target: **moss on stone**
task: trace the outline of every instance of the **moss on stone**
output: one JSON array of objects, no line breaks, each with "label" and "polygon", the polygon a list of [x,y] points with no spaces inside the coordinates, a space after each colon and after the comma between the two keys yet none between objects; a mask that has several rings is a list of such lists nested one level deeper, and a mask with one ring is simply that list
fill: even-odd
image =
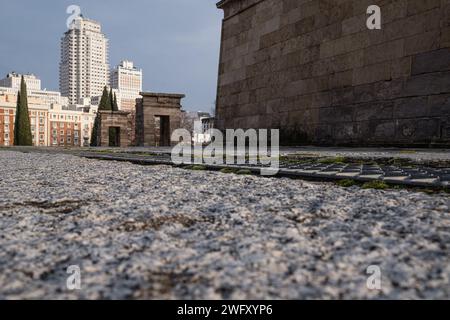
[{"label": "moss on stone", "polygon": [[364,183],[362,186],[363,189],[371,189],[384,190],[389,188],[389,185],[386,183],[385,182],[376,180],[377,181],[372,181]]},{"label": "moss on stone", "polygon": [[247,169],[241,169],[237,171],[236,174],[241,175],[250,175],[252,174],[251,170]]},{"label": "moss on stone", "polygon": [[200,165],[189,165],[185,167],[185,169],[197,171],[203,171],[207,170],[206,166]]},{"label": "moss on stone", "polygon": [[345,188],[357,185],[359,184],[354,180],[350,179],[343,179],[345,180],[340,180],[336,182],[336,184],[342,187],[346,187]]},{"label": "moss on stone", "polygon": [[232,168],[224,168],[219,171],[222,173],[228,174],[235,173],[236,173],[236,170]]}]

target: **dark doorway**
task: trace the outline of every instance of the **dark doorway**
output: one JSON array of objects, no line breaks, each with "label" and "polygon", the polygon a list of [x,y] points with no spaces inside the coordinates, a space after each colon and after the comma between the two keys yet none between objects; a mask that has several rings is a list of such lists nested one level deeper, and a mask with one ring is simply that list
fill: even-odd
[{"label": "dark doorway", "polygon": [[159,128],[159,145],[162,146],[169,146],[171,145],[170,138],[171,140],[170,133],[170,117],[168,116],[159,116],[160,121]]},{"label": "dark doorway", "polygon": [[120,127],[109,127],[109,147],[120,147]]}]

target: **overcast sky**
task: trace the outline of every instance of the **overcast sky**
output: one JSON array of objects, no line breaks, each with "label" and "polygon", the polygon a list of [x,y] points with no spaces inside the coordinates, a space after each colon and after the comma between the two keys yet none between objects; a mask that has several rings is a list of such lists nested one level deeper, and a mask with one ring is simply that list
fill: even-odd
[{"label": "overcast sky", "polygon": [[210,0],[65,0],[1,0],[0,7],[0,77],[4,77],[10,70],[22,73],[34,73],[42,79],[42,87],[51,90],[59,90],[58,77],[58,66],[60,58],[60,40],[66,29],[66,21],[69,16],[65,10],[71,4],[80,5],[83,16],[99,21],[110,43],[110,65],[116,65],[123,59],[131,60],[144,71],[144,91],[184,93],[188,96],[183,101],[184,109],[195,111],[210,111],[215,99],[216,91],[222,12],[215,7],[217,1]]}]

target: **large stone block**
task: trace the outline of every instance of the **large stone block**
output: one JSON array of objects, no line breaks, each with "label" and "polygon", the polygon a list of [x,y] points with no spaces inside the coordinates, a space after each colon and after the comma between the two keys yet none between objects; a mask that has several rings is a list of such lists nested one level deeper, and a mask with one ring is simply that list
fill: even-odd
[{"label": "large stone block", "polygon": [[411,75],[411,68],[412,60],[411,56],[407,56],[409,57],[398,58],[400,59],[395,59],[391,61],[391,78],[394,79],[398,78],[407,77]]},{"label": "large stone block", "polygon": [[409,119],[407,120],[398,120],[396,123],[396,134],[395,138],[399,141],[406,143],[410,143],[414,142],[419,143],[426,143],[432,141],[438,141],[441,137],[440,127],[441,123],[438,119]]},{"label": "large stone block", "polygon": [[430,96],[428,97],[429,111],[429,115],[432,117],[439,117],[444,118],[450,116],[450,94],[445,94],[447,95],[436,95]]},{"label": "large stone block", "polygon": [[394,102],[390,101],[385,102],[374,102],[357,105],[355,107],[355,121],[359,122],[363,121],[376,120],[389,120],[393,119]]},{"label": "large stone block", "polygon": [[409,15],[413,15],[436,8],[440,7],[441,3],[441,0],[408,0],[408,7],[407,14]]},{"label": "large stone block", "polygon": [[358,143],[363,144],[372,144],[383,143],[387,145],[391,144],[392,138],[395,134],[396,126],[394,121],[390,120],[383,120],[371,119],[371,120],[360,122],[358,122],[358,135],[357,139]]},{"label": "large stone block", "polygon": [[391,77],[391,66],[390,62],[385,62],[377,64],[371,65],[356,69],[354,69],[353,74],[353,85],[356,86],[364,84],[376,82],[384,80],[389,80]]},{"label": "large stone block", "polygon": [[343,106],[341,107],[336,107],[320,108],[319,111],[318,120],[322,123],[331,123],[348,122],[352,122],[354,118],[353,116],[354,108],[351,106]]},{"label": "large stone block", "polygon": [[395,101],[394,114],[394,118],[399,119],[405,119],[427,117],[429,114],[428,101],[428,97],[424,96],[425,97],[417,97],[400,99]]},{"label": "large stone block", "polygon": [[428,95],[437,94],[450,93],[450,70],[445,72],[424,74],[413,76],[406,81],[405,85],[405,89],[404,93],[408,96],[413,96]]},{"label": "large stone block", "polygon": [[412,75],[416,75],[424,73],[440,72],[441,71],[450,70],[450,49],[446,48],[446,49],[437,50],[424,53],[414,56],[412,62]]},{"label": "large stone block", "polygon": [[436,29],[435,30],[429,31],[425,33],[413,36],[405,39],[405,45],[404,54],[408,56],[413,55],[424,52],[435,50],[439,48],[440,29]]},{"label": "large stone block", "polygon": [[390,41],[379,45],[373,46],[366,48],[364,52],[365,56],[364,61],[366,65],[370,65],[390,60],[393,60],[402,57],[404,54],[404,39],[397,39],[399,40]]}]

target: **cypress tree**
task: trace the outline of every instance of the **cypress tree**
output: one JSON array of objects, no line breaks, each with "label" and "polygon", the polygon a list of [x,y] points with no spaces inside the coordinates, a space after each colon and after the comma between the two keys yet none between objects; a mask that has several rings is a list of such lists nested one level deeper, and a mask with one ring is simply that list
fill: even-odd
[{"label": "cypress tree", "polygon": [[119,111],[118,105],[117,98],[116,94],[114,92],[114,96],[113,109],[111,110],[115,111]]},{"label": "cypress tree", "polygon": [[16,105],[16,111],[14,125],[14,144],[15,146],[18,142],[18,135],[19,123],[18,118],[19,120],[20,102],[20,92],[19,90],[17,94]]},{"label": "cypress tree", "polygon": [[110,110],[110,106],[109,95],[107,87],[105,85],[103,92],[100,102],[98,110]]},{"label": "cypress tree", "polygon": [[19,109],[15,111],[17,114],[16,118],[17,122],[16,121],[15,127],[17,131],[15,134],[16,138],[15,145],[20,146],[32,146],[32,137],[30,121],[27,98],[27,90],[25,81],[22,75],[21,84],[21,88],[18,99],[20,99],[18,105]]},{"label": "cypress tree", "polygon": [[98,132],[99,120],[99,116],[97,113],[97,116],[96,116],[92,130],[91,137],[90,145],[91,147],[95,147],[98,146]]},{"label": "cypress tree", "polygon": [[[92,130],[90,146],[94,147],[98,146],[98,132],[100,120],[100,116],[98,112],[97,113]],[[101,99],[99,104],[98,111],[109,110],[110,106],[108,89],[105,85]]]},{"label": "cypress tree", "polygon": [[109,97],[110,109],[108,110],[114,111],[114,100],[112,88],[111,89],[109,93]]}]

